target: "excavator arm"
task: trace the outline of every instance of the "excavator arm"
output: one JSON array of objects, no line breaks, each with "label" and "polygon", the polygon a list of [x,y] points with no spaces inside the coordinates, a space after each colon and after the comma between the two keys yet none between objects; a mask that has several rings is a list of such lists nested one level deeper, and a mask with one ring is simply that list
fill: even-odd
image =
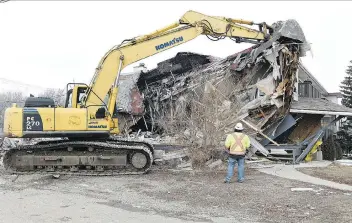
[{"label": "excavator arm", "polygon": [[[182,44],[192,40],[201,35],[206,35],[209,39],[216,40],[222,39],[227,37],[237,42],[248,42],[257,44],[270,38],[270,34],[271,28],[264,23],[256,24],[250,21],[239,20],[230,18],[209,16],[193,11],[188,11],[183,15],[179,21],[147,35],[123,41],[120,45],[115,46],[104,55],[99,64],[94,75],[82,104],[89,109],[92,118],[97,110],[97,105],[101,105],[108,92],[112,89],[107,107],[110,114],[113,114],[118,91],[119,78],[122,70],[127,66],[140,60]],[[249,28],[242,25],[259,25],[259,30]]]}]

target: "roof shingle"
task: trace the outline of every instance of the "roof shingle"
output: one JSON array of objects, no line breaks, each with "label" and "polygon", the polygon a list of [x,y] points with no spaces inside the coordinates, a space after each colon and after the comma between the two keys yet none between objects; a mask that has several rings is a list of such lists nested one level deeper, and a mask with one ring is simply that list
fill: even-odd
[{"label": "roof shingle", "polygon": [[352,114],[352,108],[345,107],[345,106],[337,104],[326,99],[318,98],[310,98],[300,97],[297,101],[293,101],[291,105],[291,109],[300,110],[313,110],[320,111],[339,112],[351,112]]}]

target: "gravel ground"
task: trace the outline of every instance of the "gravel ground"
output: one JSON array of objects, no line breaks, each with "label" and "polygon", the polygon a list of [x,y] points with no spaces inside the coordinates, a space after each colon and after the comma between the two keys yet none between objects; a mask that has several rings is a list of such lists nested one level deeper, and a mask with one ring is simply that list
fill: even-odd
[{"label": "gravel ground", "polygon": [[[345,192],[317,186],[264,174],[252,169],[246,169],[246,183],[240,184],[235,182],[230,184],[223,184],[225,172],[180,172],[155,170],[148,174],[140,176],[96,177],[78,177],[62,176],[58,179],[43,175],[13,176],[2,173],[0,177],[0,197],[2,201],[0,207],[1,222],[16,222],[20,221],[31,222],[115,222],[119,221],[126,222],[183,222],[187,221],[204,222],[352,222],[352,214],[348,207],[352,205],[352,195]],[[292,192],[292,187],[313,187],[315,191]]]},{"label": "gravel ground", "polygon": [[333,164],[332,164],[327,167],[323,168],[318,167],[312,168],[297,168],[297,170],[308,175],[332,181],[339,183],[347,184],[352,186],[352,166],[345,166]]}]

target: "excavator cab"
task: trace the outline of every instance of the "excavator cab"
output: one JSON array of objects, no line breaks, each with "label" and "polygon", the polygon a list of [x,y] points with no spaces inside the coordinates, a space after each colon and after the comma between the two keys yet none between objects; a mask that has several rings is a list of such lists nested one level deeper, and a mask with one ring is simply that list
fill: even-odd
[{"label": "excavator cab", "polygon": [[[82,108],[84,104],[81,104],[86,93],[86,91],[88,87],[86,84],[78,83],[68,83],[67,86],[67,90],[65,104],[65,108]],[[108,112],[107,107],[111,94],[111,90],[110,90],[104,99],[101,105],[101,106],[97,111],[95,115],[96,118],[103,118],[110,115],[106,112]],[[111,114],[113,118],[116,118],[118,113],[117,104],[115,103],[114,113],[112,114]],[[72,86],[73,84],[73,87],[69,87]]]},{"label": "excavator cab", "polygon": [[[80,104],[83,98],[88,87],[86,86],[88,85],[77,83],[68,83],[67,86],[65,105],[65,108],[80,108]],[[69,88],[73,85],[70,90]]]},{"label": "excavator cab", "polygon": [[[87,89],[88,89],[88,85],[87,85],[83,83],[68,83],[67,86],[67,90],[65,104],[65,108],[85,108],[84,104],[83,103],[83,98],[85,97]],[[96,111],[94,115],[94,119],[100,120],[109,119],[110,121],[110,127],[112,128],[111,133],[116,134],[119,132],[117,124],[118,123],[117,116],[118,111],[117,106],[115,101],[114,111],[113,114],[109,114],[107,107],[109,100],[112,91],[110,90],[104,99],[101,104],[95,106],[95,107],[99,107]]]}]

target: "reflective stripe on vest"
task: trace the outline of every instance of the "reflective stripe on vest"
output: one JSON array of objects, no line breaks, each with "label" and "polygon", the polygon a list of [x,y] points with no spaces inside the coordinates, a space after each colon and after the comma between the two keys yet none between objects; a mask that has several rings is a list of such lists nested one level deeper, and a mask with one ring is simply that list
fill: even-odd
[{"label": "reflective stripe on vest", "polygon": [[238,137],[236,134],[232,134],[233,137],[235,141],[231,146],[230,149],[230,154],[237,155],[245,155],[246,150],[245,149],[243,144],[242,141],[245,136],[246,135],[242,134]]}]

